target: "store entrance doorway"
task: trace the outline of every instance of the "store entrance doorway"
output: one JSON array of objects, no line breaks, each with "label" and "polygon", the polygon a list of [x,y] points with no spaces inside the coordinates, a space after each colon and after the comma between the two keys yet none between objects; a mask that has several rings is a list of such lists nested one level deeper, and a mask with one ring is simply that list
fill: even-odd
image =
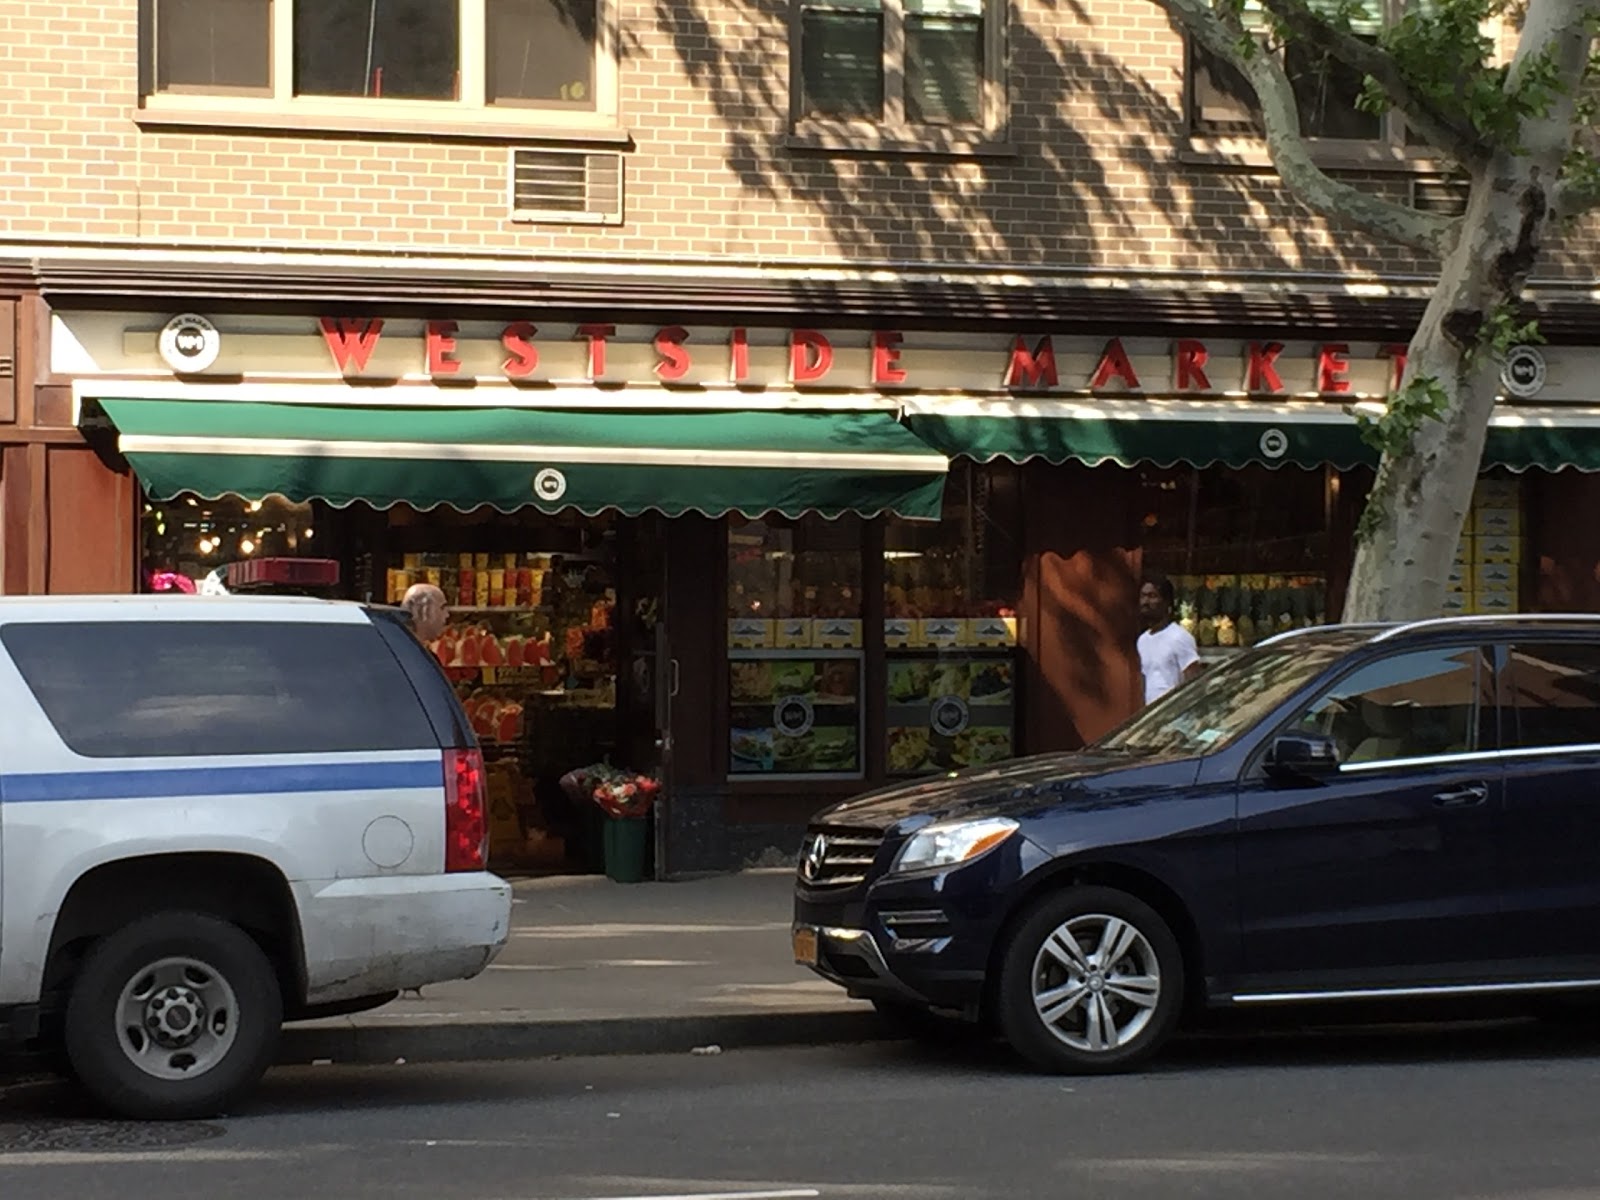
[{"label": "store entrance doorway", "polygon": [[[389,517],[386,592],[396,602],[414,582],[429,582],[445,589],[451,620],[434,651],[451,678],[484,749],[491,806],[491,865],[508,873],[596,873],[606,870],[606,811],[595,791],[632,784],[638,795],[660,796],[665,785],[668,677],[663,672],[665,632],[661,616],[664,544],[659,517],[564,514],[405,514],[395,510]],[[647,816],[642,843],[652,846],[653,824]]]}]

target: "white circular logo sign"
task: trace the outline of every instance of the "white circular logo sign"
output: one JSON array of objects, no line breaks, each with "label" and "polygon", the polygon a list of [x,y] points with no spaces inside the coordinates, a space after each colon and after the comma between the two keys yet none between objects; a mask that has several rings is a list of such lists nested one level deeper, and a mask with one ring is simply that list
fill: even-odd
[{"label": "white circular logo sign", "polygon": [[197,314],[186,313],[174,317],[166,324],[159,335],[158,348],[162,358],[174,372],[185,374],[203,372],[215,362],[220,352],[220,333],[208,319]]},{"label": "white circular logo sign", "polygon": [[1267,458],[1275,460],[1284,457],[1289,447],[1289,441],[1287,436],[1282,430],[1275,428],[1269,428],[1260,436],[1259,447],[1262,454]]},{"label": "white circular logo sign", "polygon": [[1538,394],[1544,386],[1547,378],[1547,364],[1541,352],[1533,346],[1522,345],[1512,348],[1508,354],[1502,372],[1502,384],[1510,395],[1520,398],[1530,398]]},{"label": "white circular logo sign", "polygon": [[802,737],[814,728],[815,713],[813,705],[809,699],[799,696],[791,696],[780,699],[774,708],[773,723],[778,732],[789,737]]},{"label": "white circular logo sign", "polygon": [[965,700],[956,695],[941,695],[932,701],[930,716],[930,726],[935,733],[947,737],[952,737],[961,733],[968,727],[970,720],[970,710]]},{"label": "white circular logo sign", "polygon": [[538,472],[533,481],[533,490],[538,499],[548,502],[552,502],[562,499],[567,489],[567,481],[563,473],[553,468],[547,468]]}]

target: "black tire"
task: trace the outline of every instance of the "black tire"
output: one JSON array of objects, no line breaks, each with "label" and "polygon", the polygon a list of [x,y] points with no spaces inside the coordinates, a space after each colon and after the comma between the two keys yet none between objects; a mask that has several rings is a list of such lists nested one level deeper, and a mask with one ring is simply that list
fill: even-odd
[{"label": "black tire", "polygon": [[[1014,1049],[1037,1068],[1056,1073],[1085,1074],[1111,1073],[1131,1069],[1150,1058],[1172,1034],[1183,1008],[1184,972],[1181,950],[1169,927],[1151,907],[1133,896],[1107,887],[1071,887],[1040,902],[1015,930],[1004,949],[999,992],[999,1016],[1003,1034]],[[1045,947],[1058,930],[1075,920],[1091,931],[1100,917],[1114,919],[1132,927],[1140,939],[1105,970],[1095,962],[1100,946],[1080,946],[1087,970],[1075,973]],[[1063,1007],[1075,996],[1082,997],[1065,1009],[1053,1030],[1035,1004],[1036,971],[1040,988],[1058,992]],[[1098,1039],[1102,1048],[1090,1049],[1106,1019],[1108,1013],[1115,1029],[1121,1013],[1129,1014],[1121,1029],[1132,1031],[1123,1039]],[[1150,979],[1156,980],[1153,1005],[1138,1003],[1125,997],[1151,995]],[[1104,1007],[1091,1018],[1090,1010],[1101,996]],[[1106,978],[1128,981],[1121,990]],[[1070,1036],[1085,1044],[1075,1045],[1064,1039]]]},{"label": "black tire", "polygon": [[[190,1119],[221,1114],[256,1085],[271,1061],[282,1025],[282,997],[273,967],[259,946],[235,924],[194,912],[166,912],[142,918],[103,938],[87,955],[71,987],[65,1022],[65,1045],[75,1075],[92,1098],[116,1114],[134,1119]],[[209,1014],[207,1047],[226,1041],[199,1075],[163,1079],[138,1065],[124,1047],[131,1034],[147,1037],[143,1028],[126,1029],[119,1014],[125,989],[139,989],[157,964],[176,959],[189,960],[214,973],[206,987],[230,989],[235,1005],[215,1004]],[[169,1052],[158,1044],[150,1046],[152,1066],[171,1071],[181,1070],[182,1050]],[[218,1017],[225,1017],[226,1038],[210,1035]],[[225,1007],[236,1007],[234,1014],[220,1013]]]},{"label": "black tire", "polygon": [[987,1038],[991,1031],[981,1023],[945,1015],[923,1006],[897,1000],[875,999],[872,1003],[881,1021],[897,1035],[931,1046],[957,1045]]}]

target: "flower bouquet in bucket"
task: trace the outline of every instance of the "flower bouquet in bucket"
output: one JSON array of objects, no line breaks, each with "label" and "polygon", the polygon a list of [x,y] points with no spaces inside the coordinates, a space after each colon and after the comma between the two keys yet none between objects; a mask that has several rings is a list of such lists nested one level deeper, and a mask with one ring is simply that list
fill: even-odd
[{"label": "flower bouquet in bucket", "polygon": [[660,782],[654,775],[639,774],[605,766],[589,769],[590,796],[608,817],[619,820],[642,819],[648,815],[660,791]]},{"label": "flower bouquet in bucket", "polygon": [[660,794],[661,782],[656,776],[616,768],[608,763],[598,763],[569,773],[561,782],[570,796],[591,800],[605,817],[602,834],[606,875],[615,882],[637,882],[643,879],[648,824],[646,820]]}]

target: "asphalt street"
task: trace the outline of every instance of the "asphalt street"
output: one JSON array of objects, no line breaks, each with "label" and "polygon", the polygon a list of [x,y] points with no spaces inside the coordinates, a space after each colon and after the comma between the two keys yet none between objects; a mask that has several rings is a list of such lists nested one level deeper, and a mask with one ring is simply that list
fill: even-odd
[{"label": "asphalt street", "polygon": [[802,1198],[1199,1197],[1260,1196],[1573,1200],[1600,1196],[1600,1139],[1592,1132],[1600,1101],[1600,1034],[1521,1023],[1375,1033],[1222,1035],[1185,1039],[1146,1073],[1099,1080],[1026,1074],[1003,1049],[988,1046],[929,1049],[902,1042],[664,1057],[614,1057],[463,1066],[312,1067],[276,1070],[247,1112],[209,1123],[140,1126],[96,1121],[62,1085],[0,1085],[0,1195],[10,1200],[176,1195],[473,1200],[612,1200],[623,1197]]}]

